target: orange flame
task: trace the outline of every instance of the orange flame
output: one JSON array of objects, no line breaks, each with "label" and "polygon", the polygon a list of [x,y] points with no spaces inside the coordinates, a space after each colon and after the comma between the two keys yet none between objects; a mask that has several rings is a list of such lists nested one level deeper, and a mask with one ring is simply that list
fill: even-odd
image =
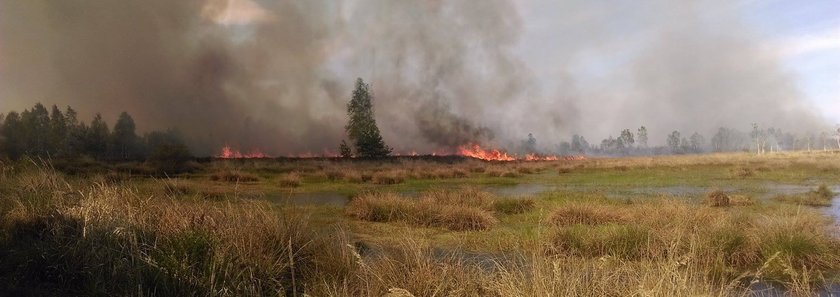
[{"label": "orange flame", "polygon": [[470,157],[483,160],[496,161],[512,161],[516,159],[505,152],[501,151],[497,149],[491,149],[487,150],[482,148],[477,144],[461,146],[458,149],[458,154],[463,156]]},{"label": "orange flame", "polygon": [[269,158],[269,156],[256,149],[252,149],[250,152],[242,154],[239,150],[232,149],[230,146],[224,146],[219,154],[215,156],[216,158],[229,159],[241,159],[264,158]]}]

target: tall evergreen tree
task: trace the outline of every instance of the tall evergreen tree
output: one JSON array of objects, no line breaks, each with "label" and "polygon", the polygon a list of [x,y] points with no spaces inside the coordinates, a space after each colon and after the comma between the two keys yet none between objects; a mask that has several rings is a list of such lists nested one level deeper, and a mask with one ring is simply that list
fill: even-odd
[{"label": "tall evergreen tree", "polygon": [[46,156],[49,152],[50,122],[49,112],[41,103],[37,103],[32,109],[21,112],[21,119],[25,153],[34,156]]},{"label": "tall evergreen tree", "polygon": [[86,146],[86,140],[88,132],[86,125],[78,120],[78,115],[75,110],[68,106],[64,112],[65,124],[67,131],[65,150],[65,155],[69,157],[75,157],[85,152]]},{"label": "tall evergreen tree", "polygon": [[139,139],[135,132],[136,127],[132,117],[126,112],[122,112],[114,126],[111,139],[111,157],[122,160],[133,159],[138,157],[139,149]]},{"label": "tall evergreen tree", "polygon": [[102,118],[101,114],[97,113],[91,123],[85,139],[85,152],[96,158],[103,158],[107,151],[109,132],[108,126]]},{"label": "tall evergreen tree", "polygon": [[355,147],[357,156],[365,158],[375,158],[384,157],[391,153],[391,148],[386,145],[381,137],[380,132],[375,120],[372,100],[373,100],[369,85],[365,83],[361,78],[358,78],[350,101],[347,106],[349,121],[345,128],[349,138]]},{"label": "tall evergreen tree", "polygon": [[53,104],[50,117],[50,124],[49,147],[52,154],[58,156],[64,156],[66,152],[66,141],[68,134],[66,123],[66,118],[56,105]]},{"label": "tall evergreen tree", "polygon": [[0,132],[2,138],[2,142],[0,142],[0,147],[5,154],[10,158],[15,159],[19,158],[24,152],[23,144],[24,140],[23,137],[22,124],[20,116],[17,112],[12,111],[7,114],[3,122],[3,128]]}]

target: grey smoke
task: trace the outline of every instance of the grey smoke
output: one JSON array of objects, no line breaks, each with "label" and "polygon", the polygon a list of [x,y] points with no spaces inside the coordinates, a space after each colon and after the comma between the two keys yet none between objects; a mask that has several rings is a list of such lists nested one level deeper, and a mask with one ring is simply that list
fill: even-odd
[{"label": "grey smoke", "polygon": [[[333,151],[343,136],[345,106],[356,76],[373,84],[377,117],[386,142],[400,151],[434,151],[472,142],[515,148],[531,131],[546,149],[578,132],[593,141],[624,129],[647,125],[654,144],[672,129],[709,135],[720,126],[747,127],[752,121],[792,130],[813,128],[822,124],[806,104],[776,56],[763,51],[760,38],[733,13],[740,7],[727,1],[621,1],[604,4],[592,1],[400,1],[378,0],[332,1],[256,1],[268,17],[249,24],[222,25],[211,19],[232,3],[225,0],[170,0],[89,1],[12,0],[0,2],[0,112],[23,109],[37,102],[72,106],[87,116],[95,110],[113,116],[124,109],[133,115],[142,129],[179,128],[199,154],[209,154],[225,143],[246,149],[260,148],[274,154]],[[606,70],[593,77],[583,65],[593,62]]]}]

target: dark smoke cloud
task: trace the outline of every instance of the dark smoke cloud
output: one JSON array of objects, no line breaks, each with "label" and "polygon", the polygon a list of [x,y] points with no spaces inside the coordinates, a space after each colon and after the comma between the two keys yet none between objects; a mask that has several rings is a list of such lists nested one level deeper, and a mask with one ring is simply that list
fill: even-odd
[{"label": "dark smoke cloud", "polygon": [[[210,154],[223,145],[262,149],[274,154],[333,151],[343,135],[345,109],[355,77],[362,77],[373,85],[378,122],[388,144],[401,151],[435,151],[474,141],[513,148],[531,132],[546,149],[576,133],[602,138],[623,128],[648,125],[653,142],[672,129],[710,131],[723,124],[741,128],[752,122],[799,128],[820,125],[773,54],[762,54],[759,40],[731,12],[738,7],[723,1],[664,1],[599,3],[591,1],[403,1],[381,0],[328,1],[254,1],[261,15],[242,22],[218,20],[245,0],[102,0],[13,0],[0,2],[0,112],[25,108],[39,101],[48,104],[71,105],[87,117],[96,110],[113,117],[123,109],[133,114],[140,128],[157,129],[176,127],[182,131],[198,154]],[[605,73],[592,78],[583,65],[605,58]],[[528,26],[539,26],[541,40],[521,40],[535,29]],[[525,41],[531,48],[518,48]]]}]

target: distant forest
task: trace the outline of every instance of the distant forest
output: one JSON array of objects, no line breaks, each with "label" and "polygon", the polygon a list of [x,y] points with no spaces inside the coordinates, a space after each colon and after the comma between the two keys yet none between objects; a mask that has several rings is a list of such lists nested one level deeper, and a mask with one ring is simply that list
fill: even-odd
[{"label": "distant forest", "polygon": [[[122,112],[113,126],[109,126],[98,112],[89,123],[79,119],[76,111],[68,106],[63,111],[54,104],[49,111],[44,105],[39,103],[19,113],[14,111],[4,114],[0,113],[0,159],[18,159],[24,156],[57,160],[90,160],[108,162],[141,162],[166,171],[178,171],[184,164],[193,158],[181,135],[176,130],[154,131],[138,136],[135,122],[127,112]],[[656,155],[743,151],[760,153],[778,151],[840,149],[840,129],[809,134],[795,134],[776,128],[763,128],[754,124],[748,132],[726,127],[720,127],[710,139],[696,132],[689,135],[674,130],[667,134],[665,145],[648,145],[648,128],[642,126],[634,131],[626,129],[597,143],[589,143],[582,135],[575,135],[568,141],[564,141],[556,145],[553,153],[564,155]],[[521,151],[532,153],[546,153],[537,150],[537,141],[532,134],[522,142]],[[380,137],[373,142],[382,146],[380,154],[387,154],[391,150],[383,144]],[[343,143],[342,154],[348,156],[352,154],[348,145]],[[352,119],[354,112],[348,111]],[[357,148],[358,153],[365,150]]]},{"label": "distant forest", "polygon": [[[597,144],[590,144],[583,136],[575,135],[568,141],[561,142],[557,147],[558,152],[565,155],[576,154],[601,155],[658,155],[681,154],[694,154],[716,152],[752,152],[759,153],[800,150],[804,151],[815,150],[829,150],[840,149],[840,129],[833,131],[824,131],[817,133],[794,134],[775,127],[765,128],[753,124],[749,132],[727,127],[720,127],[711,138],[707,138],[697,132],[687,135],[675,130],[666,134],[666,145],[648,145],[648,130],[644,125],[634,132],[629,129],[622,130],[617,137],[610,136]],[[529,139],[523,142],[524,148],[534,147],[535,140],[529,134]]]},{"label": "distant forest", "polygon": [[135,122],[127,112],[120,113],[115,124],[110,128],[98,112],[89,123],[80,120],[75,110],[69,106],[63,111],[54,105],[50,111],[43,105],[39,103],[19,113],[14,111],[0,115],[0,158],[17,159],[25,156],[54,159],[70,159],[89,158],[98,161],[123,162],[146,162],[161,167],[173,167],[188,161],[193,157],[176,130],[152,131],[141,136],[137,134]]}]

